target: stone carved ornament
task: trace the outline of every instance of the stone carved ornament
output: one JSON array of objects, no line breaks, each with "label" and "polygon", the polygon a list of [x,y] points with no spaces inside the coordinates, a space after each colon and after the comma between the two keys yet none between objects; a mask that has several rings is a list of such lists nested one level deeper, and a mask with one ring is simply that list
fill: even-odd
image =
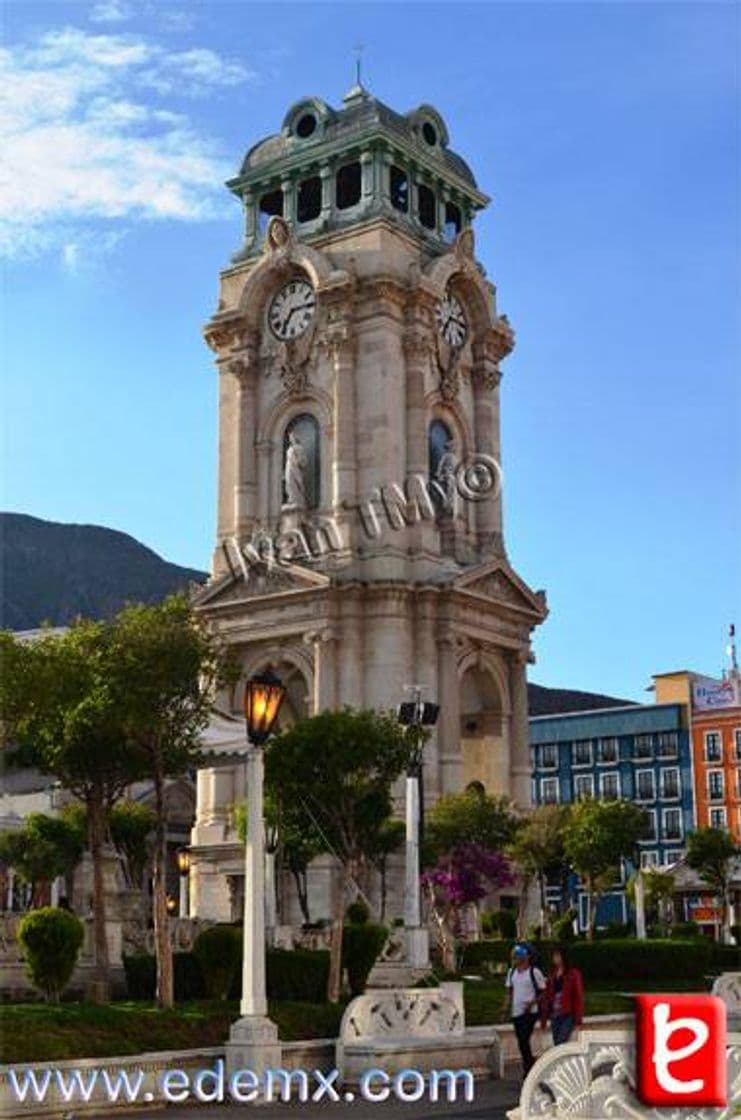
[{"label": "stone carved ornament", "polygon": [[388,992],[376,990],[359,997],[349,1006],[342,1027],[342,1036],[347,1043],[371,1038],[434,1037],[461,1033],[465,1029],[461,1007],[441,989],[398,989]]},{"label": "stone carved ornament", "polygon": [[738,1115],[737,1106],[741,1100],[741,1035],[730,1035],[727,1053],[728,1087],[728,1105],[725,1109],[688,1107],[658,1108],[640,1103],[635,1093],[635,1045],[616,1032],[605,1032],[602,1038],[595,1032],[590,1032],[581,1040],[550,1049],[536,1062],[523,1087],[520,1107],[514,1114],[521,1120],[570,1117],[592,1120],[729,1120]]}]

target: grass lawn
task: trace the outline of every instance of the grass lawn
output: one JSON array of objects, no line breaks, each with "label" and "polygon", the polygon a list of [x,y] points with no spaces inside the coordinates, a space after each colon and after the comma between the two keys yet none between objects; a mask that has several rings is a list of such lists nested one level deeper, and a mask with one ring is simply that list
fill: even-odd
[{"label": "grass lawn", "polygon": [[[0,1006],[0,1062],[8,1063],[73,1059],[78,1057],[99,1058],[165,1050],[218,1046],[227,1039],[230,1023],[238,1017],[237,1002],[194,1001],[180,1004],[173,1011],[161,1011],[145,1002],[118,1002],[105,1006],[71,1003],[52,1006],[41,1003],[11,1003]],[[278,1024],[280,1038],[286,1041],[337,1037],[344,1005],[289,1002],[270,1002],[269,1015]],[[472,1026],[506,1021],[503,1009],[504,988],[502,978],[465,982],[466,1022]],[[599,989],[586,989],[586,1014],[602,1014],[631,1011],[631,1004],[623,992],[639,988],[626,982],[625,986],[602,984]],[[692,990],[692,984],[685,981],[662,981],[659,987],[666,991]]]},{"label": "grass lawn", "polygon": [[[77,1003],[64,1003],[54,1006],[38,1003],[5,1004],[0,1007],[0,1063],[118,1056],[163,1050],[218,1046],[227,1038],[231,1022],[238,1018],[238,1003],[196,1001],[179,1004],[173,1011],[162,1011],[144,1002],[118,1002],[105,1006]],[[287,1041],[337,1036],[344,1005],[274,1002],[269,1007],[270,1017],[278,1024],[280,1038]]]}]

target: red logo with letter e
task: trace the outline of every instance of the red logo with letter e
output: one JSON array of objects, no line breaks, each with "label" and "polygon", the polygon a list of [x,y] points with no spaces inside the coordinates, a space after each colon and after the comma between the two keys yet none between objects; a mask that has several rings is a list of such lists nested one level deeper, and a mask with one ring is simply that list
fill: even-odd
[{"label": "red logo with letter e", "polygon": [[643,1103],[656,1106],[681,1106],[690,1105],[722,1107],[727,1104],[726,1043],[726,1007],[719,998],[707,995],[651,995],[636,996],[636,1056],[637,1094]]}]

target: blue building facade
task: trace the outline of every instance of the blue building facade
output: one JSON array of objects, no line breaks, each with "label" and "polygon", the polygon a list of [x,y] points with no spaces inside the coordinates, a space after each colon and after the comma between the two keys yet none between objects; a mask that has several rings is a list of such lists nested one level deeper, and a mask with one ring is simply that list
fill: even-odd
[{"label": "blue building facade", "polygon": [[[683,855],[687,837],[694,824],[694,794],[690,739],[683,704],[663,704],[602,709],[591,711],[533,717],[529,720],[534,804],[570,803],[589,797],[609,799],[620,798],[634,802],[647,811],[651,825],[650,837],[639,844],[641,866],[671,866]],[[633,867],[623,867],[619,884],[600,901],[597,913],[597,926],[630,920],[624,887]],[[576,906],[580,929],[587,925],[588,898],[574,880],[570,902]],[[560,887],[550,887],[548,901],[560,901]]]}]

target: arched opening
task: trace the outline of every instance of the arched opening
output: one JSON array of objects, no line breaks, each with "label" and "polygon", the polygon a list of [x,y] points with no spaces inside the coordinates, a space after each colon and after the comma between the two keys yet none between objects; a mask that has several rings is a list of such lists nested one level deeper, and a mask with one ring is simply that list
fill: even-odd
[{"label": "arched opening", "polygon": [[458,461],[453,434],[449,426],[440,419],[434,419],[428,428],[428,477],[433,504],[440,514],[446,513],[451,514],[455,512],[456,472]]},{"label": "arched opening", "polygon": [[361,167],[359,161],[341,167],[338,171],[336,177],[336,204],[338,211],[349,208],[360,202],[361,196]]},{"label": "arched opening", "polygon": [[286,426],[283,439],[282,474],[282,504],[284,508],[297,511],[318,509],[320,504],[321,490],[320,475],[321,470],[320,455],[320,431],[318,422],[311,414],[303,413],[293,418]]},{"label": "arched opening", "polygon": [[460,681],[460,702],[462,773],[464,786],[482,785],[488,794],[502,794],[510,792],[510,776],[508,727],[504,715],[504,706],[497,680],[491,671],[476,664],[467,669]]},{"label": "arched opening", "polygon": [[460,208],[449,200],[445,205],[445,219],[443,233],[444,239],[448,242],[453,242],[462,229],[462,216]]}]

